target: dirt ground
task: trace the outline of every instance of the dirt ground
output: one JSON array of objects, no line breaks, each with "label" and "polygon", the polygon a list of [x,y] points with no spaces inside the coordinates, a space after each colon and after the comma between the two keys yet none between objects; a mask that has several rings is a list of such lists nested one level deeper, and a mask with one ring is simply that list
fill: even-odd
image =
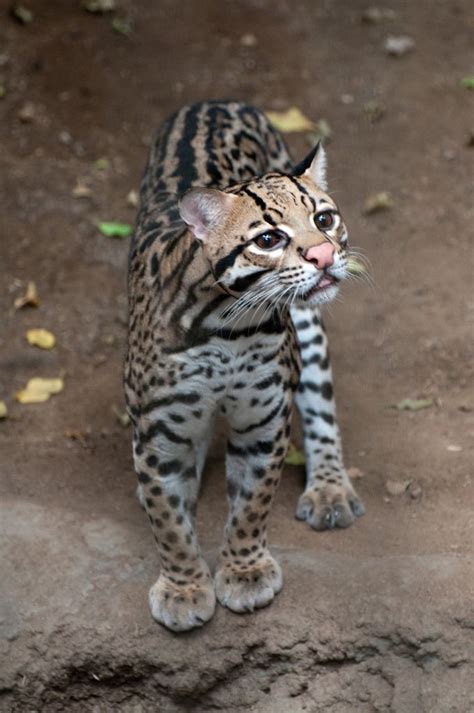
[{"label": "dirt ground", "polygon": [[[253,711],[259,713],[467,713],[474,710],[473,515],[472,437],[474,433],[472,377],[473,197],[473,93],[459,84],[472,70],[473,7],[468,0],[391,1],[378,7],[394,11],[373,24],[361,21],[368,2],[333,0],[117,1],[117,12],[100,16],[84,12],[80,1],[24,0],[35,18],[24,26],[9,15],[10,2],[0,2],[0,111],[1,261],[0,400],[6,401],[9,417],[0,422],[1,505],[0,711],[161,711]],[[355,484],[366,505],[366,515],[348,530],[316,534],[293,517],[303,478],[301,469],[288,467],[272,515],[269,538],[284,568],[285,588],[269,608],[244,618],[220,609],[209,626],[176,637],[151,621],[146,592],[157,576],[157,558],[148,524],[135,499],[129,430],[118,423],[113,408],[123,409],[121,375],[126,327],[126,241],[103,237],[94,225],[99,219],[134,223],[134,209],[127,204],[127,194],[138,187],[152,131],[180,104],[204,98],[238,98],[268,110],[298,106],[314,120],[325,119],[333,131],[328,147],[330,184],[345,215],[352,241],[370,257],[375,287],[351,283],[327,313],[346,464],[362,472]],[[225,513],[225,490],[219,438],[206,471],[199,520],[202,542],[211,561],[219,544]],[[20,405],[13,396],[32,376],[64,376],[64,391],[41,405]],[[51,329],[58,341],[52,352],[28,346],[24,331],[36,327]],[[383,45],[388,35],[409,35],[417,44],[403,57],[388,56]],[[364,215],[366,197],[381,191],[390,191],[395,207],[379,214]],[[37,284],[40,307],[15,310],[13,304],[31,279]],[[433,399],[431,407],[415,412],[386,408],[404,398]],[[304,133],[287,136],[296,159],[310,148]],[[133,30],[127,37],[111,28],[112,18],[132,18]],[[410,489],[395,496],[389,482],[411,481]],[[87,198],[72,195],[78,181],[92,190]]]}]

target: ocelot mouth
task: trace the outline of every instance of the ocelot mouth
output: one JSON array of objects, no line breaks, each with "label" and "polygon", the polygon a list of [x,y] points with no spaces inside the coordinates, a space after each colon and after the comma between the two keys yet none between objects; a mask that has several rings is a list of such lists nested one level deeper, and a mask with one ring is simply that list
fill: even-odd
[{"label": "ocelot mouth", "polygon": [[336,278],[329,274],[324,274],[314,286],[310,288],[307,292],[302,295],[302,300],[307,300],[309,299],[318,293],[323,292],[329,288],[336,285],[339,282]]}]

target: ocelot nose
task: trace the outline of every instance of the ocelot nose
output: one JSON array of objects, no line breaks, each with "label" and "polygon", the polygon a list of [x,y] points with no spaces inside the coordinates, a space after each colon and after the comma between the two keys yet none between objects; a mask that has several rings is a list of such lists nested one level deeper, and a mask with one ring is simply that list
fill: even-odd
[{"label": "ocelot nose", "polygon": [[304,253],[304,257],[307,261],[311,262],[319,269],[323,269],[331,266],[334,262],[335,247],[330,242],[325,242],[321,244],[310,248]]}]

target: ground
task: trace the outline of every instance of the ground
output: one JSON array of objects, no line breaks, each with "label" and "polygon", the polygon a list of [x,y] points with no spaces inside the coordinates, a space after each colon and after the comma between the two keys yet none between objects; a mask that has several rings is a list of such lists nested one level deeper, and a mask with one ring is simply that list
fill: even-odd
[{"label": "ground", "polygon": [[[23,26],[8,14],[10,3],[1,3],[0,46],[1,122],[1,267],[0,396],[8,405],[8,418],[0,422],[2,561],[1,565],[1,711],[221,711],[363,713],[465,713],[474,710],[472,452],[473,419],[472,334],[467,305],[472,297],[472,106],[474,95],[459,82],[472,71],[472,7],[468,0],[390,1],[392,13],[371,24],[361,20],[366,2],[270,0],[159,2],[121,0],[114,15],[87,14],[78,2],[28,0],[34,21]],[[214,619],[201,630],[177,637],[151,620],[146,594],[157,575],[157,558],[148,524],[135,499],[129,429],[120,426],[112,408],[123,409],[121,377],[126,327],[126,241],[101,236],[94,224],[100,219],[134,223],[134,209],[127,204],[127,194],[138,187],[151,134],[169,112],[191,99],[241,98],[268,110],[298,106],[314,120],[325,119],[333,131],[328,148],[330,184],[344,213],[352,240],[370,259],[374,285],[347,284],[341,300],[326,312],[347,466],[361,470],[355,484],[366,504],[366,515],[348,530],[317,534],[293,518],[304,475],[299,467],[287,467],[272,515],[269,540],[284,569],[285,587],[271,607],[247,617],[219,609]],[[208,559],[214,559],[225,515],[222,438],[218,438],[206,471],[199,517],[200,532]],[[31,377],[61,375],[65,390],[41,405],[20,405],[13,396]],[[44,327],[55,333],[58,345],[50,352],[27,345],[25,330]],[[388,56],[383,46],[388,35],[409,35],[417,44],[403,57]],[[393,209],[366,216],[365,199],[381,190],[392,193]],[[37,284],[40,307],[17,310],[12,305],[31,279]],[[386,407],[405,398],[433,399],[430,407],[412,413]],[[304,133],[287,136],[294,156],[300,159],[310,146]],[[135,26],[129,37],[113,31],[110,20],[131,15]],[[72,196],[78,180],[91,189],[89,198]]]}]

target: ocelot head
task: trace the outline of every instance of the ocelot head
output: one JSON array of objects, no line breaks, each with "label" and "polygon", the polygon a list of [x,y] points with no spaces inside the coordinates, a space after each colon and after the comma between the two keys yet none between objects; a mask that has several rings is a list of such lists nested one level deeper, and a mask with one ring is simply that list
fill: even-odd
[{"label": "ocelot head", "polygon": [[339,210],[333,199],[326,191],[326,154],[320,142],[291,175],[271,173],[231,187],[222,191],[208,188],[193,188],[180,200],[180,213],[196,239],[200,241],[219,289],[236,297],[242,296],[255,305],[267,302],[290,305],[295,302],[316,303],[328,302],[336,296],[340,282],[347,274],[347,231]]}]

